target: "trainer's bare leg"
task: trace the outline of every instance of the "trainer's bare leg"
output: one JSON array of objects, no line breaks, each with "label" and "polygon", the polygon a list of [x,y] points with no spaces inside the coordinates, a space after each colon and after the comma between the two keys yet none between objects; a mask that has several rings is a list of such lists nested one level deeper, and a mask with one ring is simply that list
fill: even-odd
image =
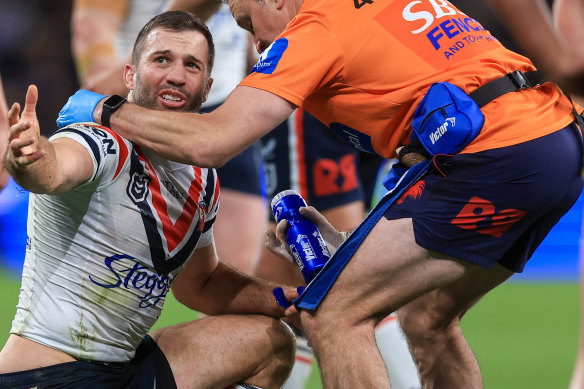
[{"label": "trainer's bare leg", "polygon": [[[472,270],[476,272],[477,266],[426,250],[415,243],[411,219],[387,220],[383,217],[372,230],[340,276],[316,312],[302,311],[301,318],[320,365],[325,388],[347,388],[352,387],[389,388],[389,381],[384,364],[375,342],[374,327],[383,317],[428,292],[456,281]],[[467,387],[451,381],[449,388]]]},{"label": "trainer's bare leg", "polygon": [[294,336],[289,327],[279,320],[259,315],[221,315],[208,317],[156,330],[151,335],[163,352],[168,360],[179,389],[186,388],[224,388],[235,383],[243,382],[267,389],[280,387],[286,379],[294,363],[295,347]]},{"label": "trainer's bare leg", "polygon": [[489,270],[481,267],[472,268],[461,278],[450,284],[430,292],[409,303],[399,310],[400,322],[409,342],[412,353],[417,364],[421,379],[425,387],[432,388],[482,388],[483,384],[477,361],[461,331],[460,321],[468,309],[490,290],[508,279],[514,273],[498,264],[493,269]]}]

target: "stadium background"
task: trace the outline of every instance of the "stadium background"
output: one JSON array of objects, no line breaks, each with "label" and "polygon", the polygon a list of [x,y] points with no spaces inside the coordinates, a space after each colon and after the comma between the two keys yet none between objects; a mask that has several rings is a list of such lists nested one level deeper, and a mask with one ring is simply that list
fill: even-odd
[{"label": "stadium background", "polygon": [[[485,387],[495,389],[550,389],[567,388],[576,353],[579,312],[579,244],[584,200],[582,198],[552,231],[529,263],[524,274],[518,275],[483,299],[463,320],[463,329],[476,354],[485,376]],[[56,129],[55,121],[57,113],[66,100],[78,87],[70,51],[69,23],[71,0],[54,0],[50,2],[39,0],[1,0],[0,5],[0,70],[9,104],[15,101],[23,102],[27,84],[33,83],[39,86],[40,97],[37,110],[43,133],[48,134]],[[28,194],[12,182],[0,195],[0,345],[7,338],[18,295],[20,269],[22,264],[26,242],[26,218]],[[483,2],[451,1],[462,9],[470,12],[507,46],[514,46]],[[193,318],[197,315],[182,307],[171,296],[157,326],[163,326]],[[315,368],[308,389],[321,388],[318,373]]]}]

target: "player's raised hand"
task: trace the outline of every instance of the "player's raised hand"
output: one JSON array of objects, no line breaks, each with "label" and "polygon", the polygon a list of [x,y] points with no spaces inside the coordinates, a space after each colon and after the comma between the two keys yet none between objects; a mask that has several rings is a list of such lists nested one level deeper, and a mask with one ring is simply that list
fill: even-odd
[{"label": "player's raised hand", "polygon": [[5,157],[5,165],[10,170],[29,165],[42,158],[45,152],[39,148],[38,144],[40,136],[40,128],[36,113],[36,106],[38,99],[38,91],[35,85],[30,85],[27,91],[24,109],[20,115],[20,104],[14,103],[8,113],[8,120],[10,125],[10,129],[8,141],[8,147]]}]

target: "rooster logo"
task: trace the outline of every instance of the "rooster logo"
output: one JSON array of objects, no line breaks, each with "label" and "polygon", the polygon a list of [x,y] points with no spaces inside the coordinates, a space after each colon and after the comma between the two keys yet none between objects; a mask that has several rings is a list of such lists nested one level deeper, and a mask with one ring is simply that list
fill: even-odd
[{"label": "rooster logo", "polygon": [[203,231],[205,226],[206,216],[208,211],[208,207],[206,203],[204,201],[200,201],[198,204],[200,216],[199,224],[198,225],[198,229],[199,231]]},{"label": "rooster logo", "polygon": [[409,197],[413,198],[414,200],[419,198],[421,195],[424,189],[425,185],[425,181],[422,180],[417,182],[404,193],[397,202],[397,204],[401,204]]}]

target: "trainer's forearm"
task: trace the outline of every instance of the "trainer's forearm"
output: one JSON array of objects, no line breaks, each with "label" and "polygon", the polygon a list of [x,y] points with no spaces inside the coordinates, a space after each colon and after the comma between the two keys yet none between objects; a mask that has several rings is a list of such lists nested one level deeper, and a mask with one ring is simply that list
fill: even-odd
[{"label": "trainer's forearm", "polygon": [[[210,114],[201,114],[150,110],[134,104],[126,103],[110,117],[111,127],[122,136],[140,145],[150,149],[165,158],[176,162],[203,167],[220,167],[252,143],[238,143],[227,137],[221,130],[222,126],[216,119],[211,121]],[[101,102],[95,114],[96,117],[101,117]]]},{"label": "trainer's forearm", "polygon": [[54,193],[58,188],[57,183],[61,181],[57,176],[58,173],[56,155],[53,145],[44,137],[40,137],[38,144],[39,148],[44,151],[44,155],[38,160],[28,165],[19,165],[11,162],[6,158],[8,154],[4,157],[4,164],[8,172],[13,178],[18,185],[27,190],[34,193]]},{"label": "trainer's forearm", "polygon": [[[237,155],[285,120],[296,108],[292,103],[272,93],[252,87],[237,86],[223,104],[211,113],[203,114],[151,110],[127,103],[111,115],[110,122],[112,129],[131,141],[148,148],[169,160],[204,167],[219,167]],[[98,121],[101,117],[102,102],[101,101],[93,112],[94,119]]]}]

